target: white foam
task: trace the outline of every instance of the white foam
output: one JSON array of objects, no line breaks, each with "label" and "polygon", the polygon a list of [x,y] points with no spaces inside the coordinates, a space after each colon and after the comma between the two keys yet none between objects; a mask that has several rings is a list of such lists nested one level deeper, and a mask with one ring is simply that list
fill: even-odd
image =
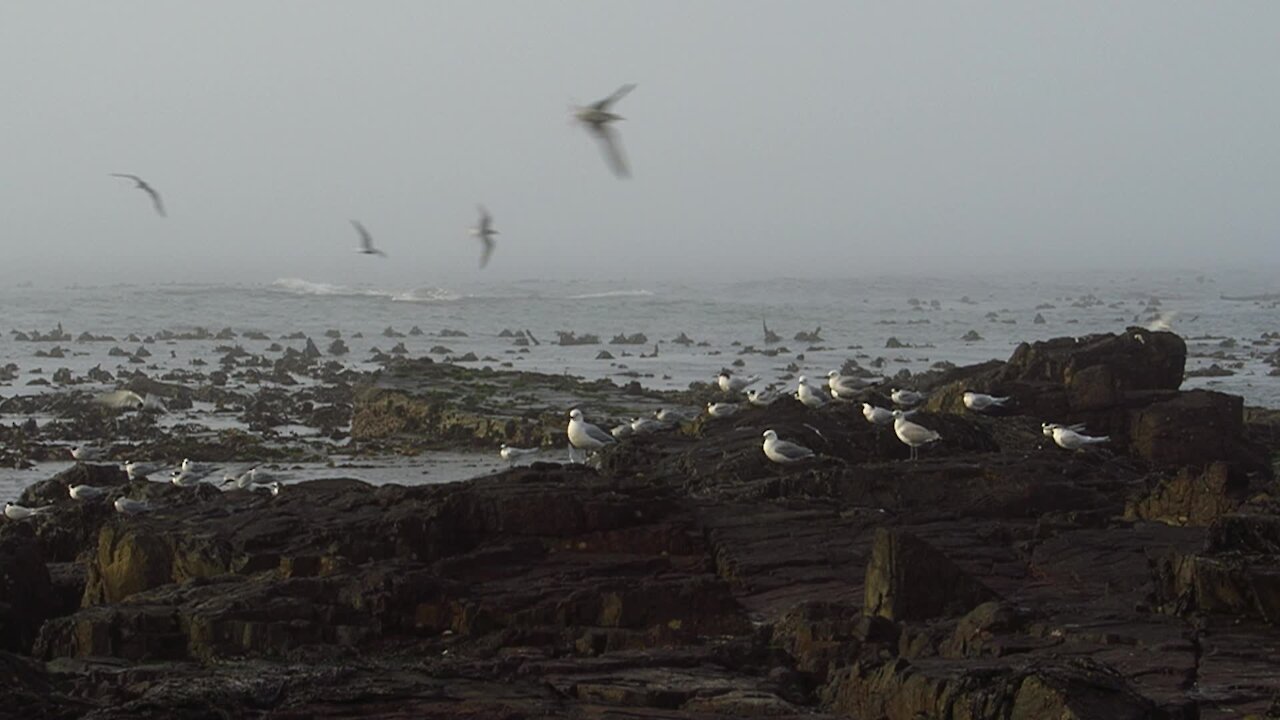
[{"label": "white foam", "polygon": [[629,297],[641,297],[654,296],[653,292],[643,289],[629,289],[625,290],[621,290],[582,294],[569,296],[567,299],[574,300],[616,298]]}]

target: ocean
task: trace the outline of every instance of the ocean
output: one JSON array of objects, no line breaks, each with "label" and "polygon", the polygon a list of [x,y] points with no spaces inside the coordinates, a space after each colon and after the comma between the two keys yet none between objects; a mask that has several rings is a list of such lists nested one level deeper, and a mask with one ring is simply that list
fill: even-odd
[{"label": "ocean", "polygon": [[[1051,277],[1016,274],[963,277],[894,277],[677,282],[536,280],[451,287],[351,287],[295,277],[259,284],[124,284],[62,287],[30,286],[0,288],[0,316],[6,325],[0,338],[0,365],[16,364],[17,378],[0,384],[0,397],[56,391],[54,387],[28,384],[66,367],[77,377],[97,365],[110,371],[143,369],[153,377],[202,359],[215,366],[219,346],[234,345],[272,357],[271,343],[301,349],[303,341],[280,339],[302,331],[324,351],[331,341],[324,332],[338,330],[351,353],[336,359],[356,369],[374,369],[373,349],[388,351],[401,342],[408,356],[460,357],[472,352],[477,359],[464,364],[608,378],[663,389],[686,388],[692,381],[708,381],[741,358],[735,372],[762,376],[762,386],[797,373],[821,378],[851,357],[881,373],[919,372],[942,360],[960,365],[1008,357],[1020,342],[1107,332],[1164,321],[1189,342],[1188,372],[1216,365],[1230,375],[1188,378],[1183,387],[1204,387],[1244,396],[1246,404],[1280,409],[1280,379],[1263,360],[1280,348],[1280,303],[1223,298],[1277,293],[1280,282],[1264,272],[1209,275],[1187,273],[1076,273]],[[215,333],[230,327],[235,339],[161,340],[145,345],[151,354],[141,366],[109,353],[115,347],[132,353],[141,344],[124,338],[191,333],[199,327]],[[57,468],[0,473],[0,495],[6,496]],[[494,465],[450,458],[431,481],[490,471]],[[14,333],[46,332],[60,324],[71,342],[23,342]],[[599,335],[599,345],[559,345],[557,332]],[[529,331],[541,344],[518,348],[504,331]],[[641,345],[609,344],[614,335],[645,335]],[[783,339],[774,346],[764,343],[763,323]],[[63,358],[34,357],[56,345],[66,351]],[[794,340],[796,333],[818,330],[820,341]],[[197,408],[183,422],[213,422]],[[76,341],[83,332],[115,340]],[[747,350],[787,348],[772,357]],[[261,331],[269,340],[248,340],[246,331]],[[684,346],[670,342],[682,333],[695,343]],[[21,423],[26,417],[0,415],[0,422]],[[614,359],[597,359],[602,350]]]}]

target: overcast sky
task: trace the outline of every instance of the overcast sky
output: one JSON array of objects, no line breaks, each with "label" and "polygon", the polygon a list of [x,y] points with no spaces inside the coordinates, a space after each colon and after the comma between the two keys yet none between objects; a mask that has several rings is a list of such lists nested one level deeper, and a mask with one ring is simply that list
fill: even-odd
[{"label": "overcast sky", "polygon": [[[284,276],[343,283],[437,283],[540,277],[863,275],[916,266],[927,271],[1010,268],[1280,264],[1280,2],[1002,2],[497,1],[41,0],[0,5],[0,198],[0,280],[58,277],[77,282],[157,276],[265,281]],[[595,101],[628,81],[639,87],[615,107],[633,178],[614,179],[589,134],[569,122],[569,103]],[[479,201],[489,205],[501,234],[492,264],[480,272],[476,242],[466,234]],[[111,172],[141,174],[164,194],[170,218],[155,217],[145,196]],[[358,256],[348,218],[364,221],[391,259]]]}]

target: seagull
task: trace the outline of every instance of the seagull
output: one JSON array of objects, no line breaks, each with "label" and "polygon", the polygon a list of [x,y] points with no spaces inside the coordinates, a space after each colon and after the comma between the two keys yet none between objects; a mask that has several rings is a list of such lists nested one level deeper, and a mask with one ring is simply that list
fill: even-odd
[{"label": "seagull", "polygon": [[1052,429],[1053,440],[1059,447],[1070,450],[1077,450],[1089,445],[1106,443],[1110,440],[1109,436],[1092,436],[1086,435],[1067,427],[1058,426]]},{"label": "seagull", "polygon": [[103,488],[85,484],[74,485],[68,486],[68,494],[72,499],[85,501],[97,499],[107,494],[107,490]]},{"label": "seagull", "polygon": [[710,417],[719,419],[729,417],[736,413],[740,408],[739,404],[720,402],[722,403],[708,403],[707,408],[707,413]]},{"label": "seagull", "polygon": [[872,405],[864,402],[861,405],[863,415],[869,423],[876,425],[887,425],[894,422],[894,413],[890,410]]},{"label": "seagull", "polygon": [[1042,423],[1042,432],[1044,436],[1052,438],[1054,430],[1058,428],[1066,427],[1074,432],[1081,433],[1086,430],[1086,425],[1082,423],[1064,426],[1059,423]]},{"label": "seagull", "polygon": [[148,476],[164,470],[165,465],[161,463],[142,463],[131,461],[127,461],[124,465],[124,469],[129,479],[132,480]]},{"label": "seagull", "polygon": [[123,389],[96,395],[93,401],[108,407],[118,409],[125,408],[139,410],[145,406],[146,401],[142,396],[135,392]]},{"label": "seagull", "polygon": [[194,473],[201,477],[209,474],[218,468],[214,465],[207,463],[193,461],[188,458],[184,458],[180,466],[181,472]]},{"label": "seagull", "polygon": [[630,422],[625,422],[611,428],[610,433],[615,439],[621,439],[631,437],[636,434]]},{"label": "seagull", "polygon": [[910,447],[910,460],[918,459],[918,448],[941,439],[940,435],[935,431],[907,420],[906,415],[902,410],[893,410],[895,433],[899,440]]},{"label": "seagull", "polygon": [[251,484],[251,476],[249,471],[237,474],[233,472],[224,473],[222,486],[232,485],[234,489],[248,489]]},{"label": "seagull", "polygon": [[842,375],[836,370],[831,370],[827,376],[827,382],[833,398],[838,399],[850,399],[862,390],[874,383],[863,378],[849,375]]},{"label": "seagull", "polygon": [[787,464],[801,462],[815,457],[814,452],[808,448],[786,441],[778,439],[776,432],[771,429],[764,431],[763,450],[767,458],[774,463]]},{"label": "seagull", "polygon": [[51,505],[37,508],[32,508],[24,506],[11,502],[7,502],[4,509],[4,514],[8,519],[17,521],[26,519],[45,512],[50,509]]},{"label": "seagull", "polygon": [[751,389],[746,392],[748,401],[751,405],[759,407],[765,407],[777,400],[777,395],[767,391],[762,391]]},{"label": "seagull", "polygon": [[721,390],[727,393],[737,393],[742,391],[759,380],[758,376],[750,376],[746,378],[741,378],[733,377],[729,371],[723,371],[718,376],[718,383]]},{"label": "seagull", "polygon": [[909,390],[894,388],[891,391],[891,398],[894,403],[900,406],[913,406],[922,403],[926,398],[925,394]]},{"label": "seagull", "polygon": [[489,260],[495,246],[494,236],[500,233],[492,228],[492,217],[483,205],[477,205],[480,217],[477,226],[470,229],[471,235],[479,239],[483,244],[480,262],[480,267],[484,268]]},{"label": "seagull", "polygon": [[617,442],[615,438],[595,425],[586,422],[580,409],[575,408],[569,414],[570,420],[567,427],[567,436],[570,443],[573,448],[590,451],[595,451]]},{"label": "seagull", "polygon": [[500,448],[500,457],[511,465],[513,465],[522,458],[534,455],[539,452],[539,448],[522,448],[511,446],[503,443]]},{"label": "seagull", "polygon": [[970,391],[966,391],[963,395],[963,403],[966,408],[977,412],[981,412],[993,407],[1003,407],[1010,398],[1006,396],[1004,397],[999,397]]},{"label": "seagull", "polygon": [[84,462],[103,459],[107,453],[105,449],[89,446],[79,446],[70,449],[70,453],[73,458],[78,461]]},{"label": "seagull", "polygon": [[635,435],[644,435],[653,433],[668,429],[670,425],[657,419],[647,418],[634,418],[629,424]]},{"label": "seagull", "polygon": [[173,470],[170,475],[170,482],[177,487],[193,487],[199,484],[206,475],[183,470]]},{"label": "seagull", "polygon": [[690,422],[697,417],[682,411],[663,408],[655,411],[655,418],[659,421],[671,425],[687,422]]},{"label": "seagull", "polygon": [[283,486],[282,482],[277,481],[273,481],[264,487],[269,491],[273,497],[279,496],[282,490]]},{"label": "seagull", "polygon": [[387,257],[386,253],[374,247],[372,237],[368,230],[358,221],[354,220],[350,220],[350,222],[359,234],[361,246],[355,250],[360,254],[377,255]]},{"label": "seagull", "polygon": [[610,111],[611,106],[636,88],[636,84],[625,84],[608,97],[588,106],[575,108],[574,117],[586,127],[599,141],[607,162],[616,176],[627,177],[629,173],[616,132],[610,125],[622,117]]},{"label": "seagull", "polygon": [[798,385],[796,393],[796,398],[807,407],[813,409],[817,409],[826,405],[829,401],[819,392],[812,387],[808,385],[807,378],[803,375],[798,378]]},{"label": "seagull", "polygon": [[115,500],[114,505],[117,512],[124,515],[135,515],[148,512],[152,509],[149,504],[143,501],[133,500],[123,496]]},{"label": "seagull", "polygon": [[111,173],[110,175],[115,177],[126,178],[134,181],[136,189],[141,189],[149,195],[156,211],[162,217],[166,217],[166,214],[161,197],[157,191],[152,186],[136,175],[119,173]]}]

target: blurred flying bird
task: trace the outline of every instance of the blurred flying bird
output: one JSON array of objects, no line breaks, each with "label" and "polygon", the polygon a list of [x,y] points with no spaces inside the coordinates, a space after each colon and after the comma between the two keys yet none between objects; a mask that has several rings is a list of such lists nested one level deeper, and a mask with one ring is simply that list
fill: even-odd
[{"label": "blurred flying bird", "polygon": [[167,217],[160,194],[150,185],[142,179],[136,175],[119,173],[110,173],[111,176],[130,179],[136,183],[135,187],[144,191],[150,196],[156,211],[161,217]]},{"label": "blurred flying bird", "polygon": [[585,126],[599,141],[607,162],[617,177],[627,177],[629,172],[621,150],[619,137],[610,124],[624,118],[610,111],[611,106],[636,88],[636,84],[625,84],[609,96],[591,105],[575,108],[574,117]]}]

